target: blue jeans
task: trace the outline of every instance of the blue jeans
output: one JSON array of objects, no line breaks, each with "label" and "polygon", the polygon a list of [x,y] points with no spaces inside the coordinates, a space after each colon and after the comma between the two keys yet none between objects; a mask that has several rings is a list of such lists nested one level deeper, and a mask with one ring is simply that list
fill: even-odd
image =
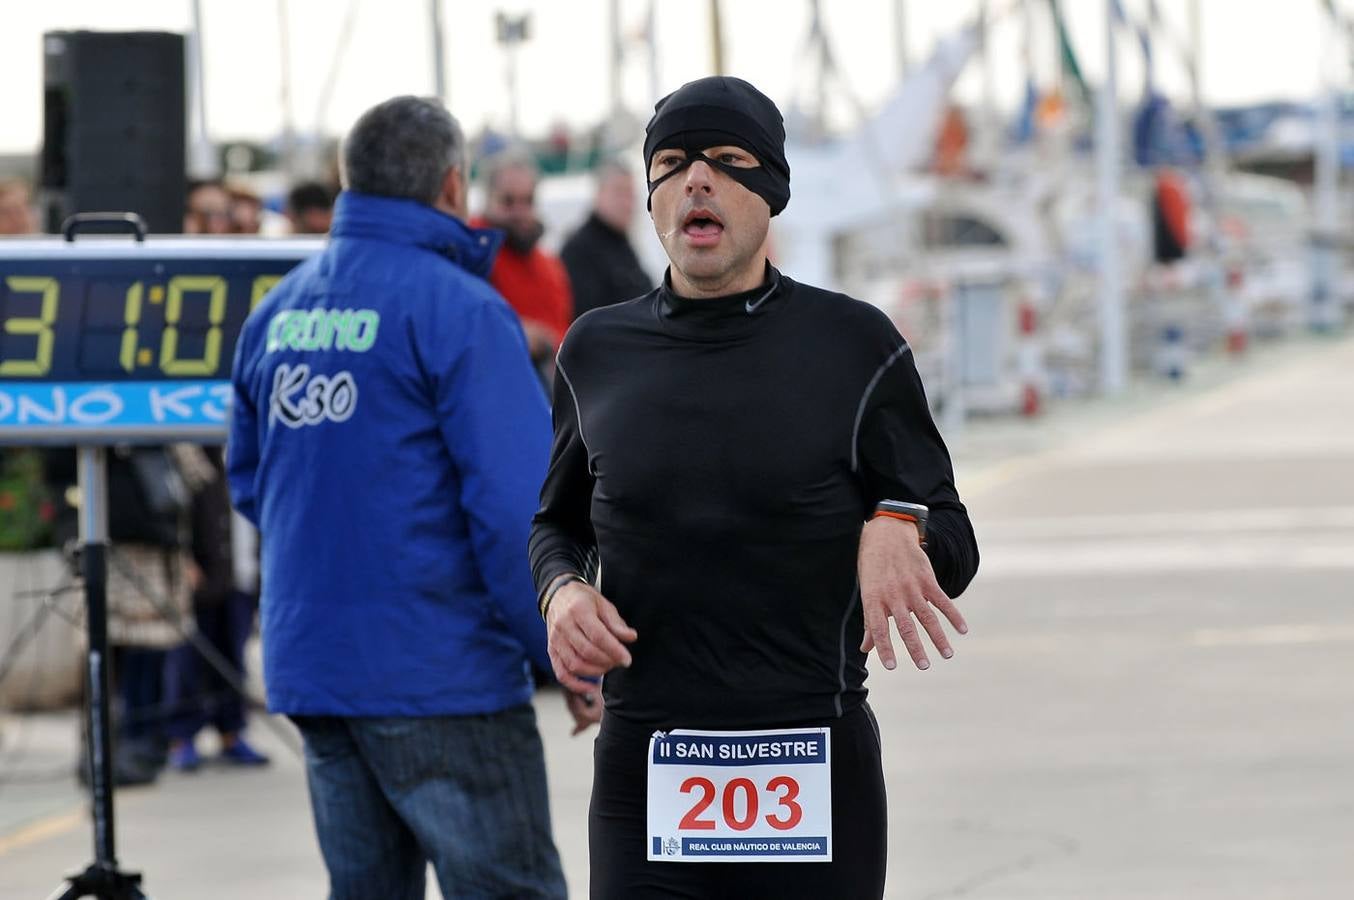
[{"label": "blue jeans", "polygon": [[293,717],[304,737],[308,782],[319,844],[330,876],[330,900],[424,900],[426,863],[432,862],[444,898],[564,898],[567,892],[551,831],[543,751],[532,706],[524,705],[489,715],[416,718]]}]

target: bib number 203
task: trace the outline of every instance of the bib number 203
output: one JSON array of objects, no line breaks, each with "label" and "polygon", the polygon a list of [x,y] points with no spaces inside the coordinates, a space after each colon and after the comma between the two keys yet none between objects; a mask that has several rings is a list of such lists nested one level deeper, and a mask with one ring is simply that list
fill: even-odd
[{"label": "bib number 203", "polygon": [[648,837],[647,860],[673,862],[831,862],[832,810],[830,728],[820,727],[776,730],[717,731],[675,730],[651,735],[646,790]]},{"label": "bib number 203", "polygon": [[[719,810],[726,826],[735,831],[747,831],[757,824],[761,805],[760,798],[762,791],[752,779],[744,777],[730,779],[724,786]],[[764,788],[773,802],[774,811],[761,816],[766,824],[775,829],[783,831],[793,829],[803,820],[803,809],[797,801],[800,789],[798,781],[793,777],[782,775],[769,779]],[[696,801],[680,820],[679,827],[683,830],[716,830],[717,824],[714,818],[705,818],[719,793],[712,779],[701,776],[692,776],[684,780],[680,788],[681,793],[696,795]]]}]

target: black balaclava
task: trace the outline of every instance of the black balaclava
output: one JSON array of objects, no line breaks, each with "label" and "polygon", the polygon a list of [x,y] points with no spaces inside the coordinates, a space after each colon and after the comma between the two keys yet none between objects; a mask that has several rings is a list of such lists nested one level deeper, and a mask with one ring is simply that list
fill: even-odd
[{"label": "black balaclava", "polygon": [[[658,102],[653,116],[646,128],[644,154],[647,178],[655,152],[678,147],[686,152],[687,158],[683,164],[648,183],[649,200],[648,209],[652,210],[652,193],[658,185],[699,159],[724,172],[744,187],[764,198],[774,217],[784,209],[790,197],[790,169],[784,153],[785,133],[781,114],[773,102],[748,82],[734,77],[712,76],[687,83]],[[753,168],[740,168],[703,156],[702,150],[719,145],[736,146],[753,154],[761,165]]]}]

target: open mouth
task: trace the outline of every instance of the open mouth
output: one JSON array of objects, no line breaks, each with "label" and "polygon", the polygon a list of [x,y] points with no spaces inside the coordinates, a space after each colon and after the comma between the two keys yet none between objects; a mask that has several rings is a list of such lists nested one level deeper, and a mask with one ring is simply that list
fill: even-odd
[{"label": "open mouth", "polygon": [[697,208],[691,211],[683,218],[682,231],[687,235],[693,237],[715,237],[722,233],[724,226],[719,217],[709,210]]}]

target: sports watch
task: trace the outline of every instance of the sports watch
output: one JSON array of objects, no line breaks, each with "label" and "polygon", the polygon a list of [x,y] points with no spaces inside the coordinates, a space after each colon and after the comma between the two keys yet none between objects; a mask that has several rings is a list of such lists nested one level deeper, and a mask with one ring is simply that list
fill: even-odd
[{"label": "sports watch", "polygon": [[912,522],[916,525],[920,541],[924,543],[926,539],[926,530],[929,511],[927,506],[920,504],[886,499],[878,502],[875,510],[874,517],[890,517]]}]

